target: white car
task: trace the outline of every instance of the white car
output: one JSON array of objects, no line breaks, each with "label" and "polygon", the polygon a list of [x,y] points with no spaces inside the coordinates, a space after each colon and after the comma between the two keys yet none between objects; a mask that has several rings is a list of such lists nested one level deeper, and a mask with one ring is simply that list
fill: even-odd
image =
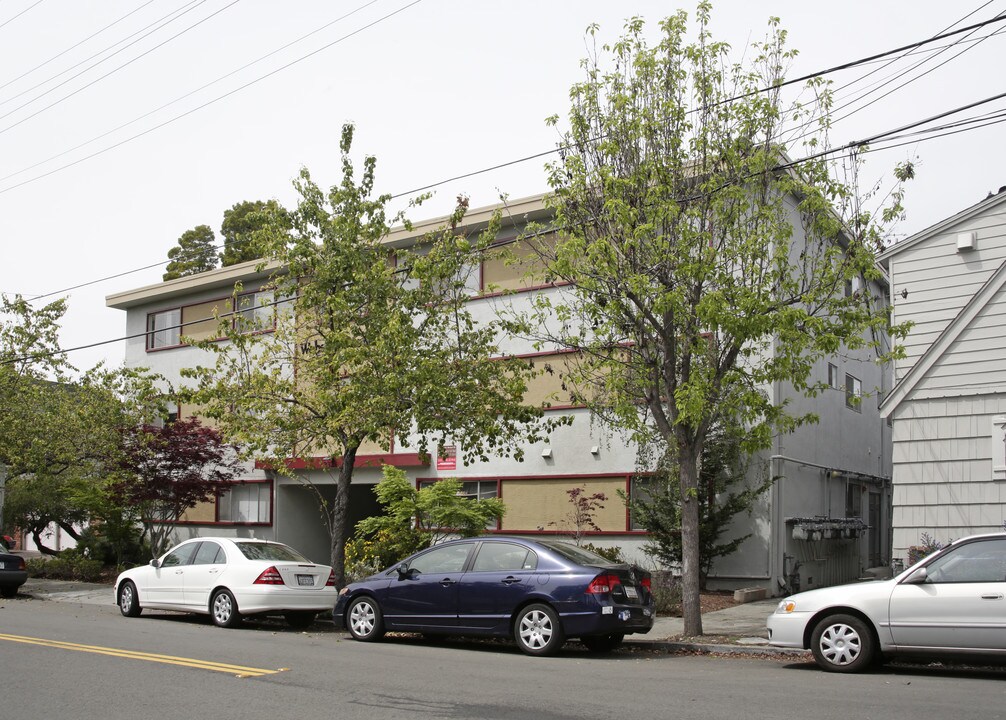
[{"label": "white car", "polygon": [[888,655],[953,656],[984,655],[1006,655],[1006,532],[961,538],[891,579],[817,589],[797,594],[783,600],[767,621],[769,644],[777,647],[810,648],[818,665],[827,671],[855,673]]},{"label": "white car", "polygon": [[216,625],[227,628],[238,626],[246,615],[282,614],[291,626],[301,628],[310,626],[318,612],[330,612],[337,598],[332,567],[312,563],[295,550],[284,544],[254,539],[208,537],[186,540],[149,565],[129,569],[119,575],[115,584],[115,600],[124,616],[136,617],[145,609],[161,609],[210,615]]}]

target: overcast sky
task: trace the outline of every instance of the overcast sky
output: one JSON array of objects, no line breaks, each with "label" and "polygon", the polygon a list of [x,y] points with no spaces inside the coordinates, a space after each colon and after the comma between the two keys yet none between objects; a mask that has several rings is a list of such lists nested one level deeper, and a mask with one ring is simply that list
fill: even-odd
[{"label": "overcast sky", "polygon": [[[627,16],[642,15],[651,25],[681,6],[671,2],[559,0],[373,0],[0,0],[0,292],[35,296],[163,261],[183,231],[204,223],[218,231],[223,211],[238,201],[273,198],[292,204],[291,181],[304,165],[322,186],[338,180],[340,127],[348,120],[357,124],[355,152],[377,155],[378,190],[395,194],[554,148],[558,137],[543,119],[566,112],[568,87],[580,78],[586,26],[597,21],[604,39],[615,40]],[[799,54],[789,76],[813,72],[934,36],[955,23],[970,24],[1006,12],[1006,0],[882,0],[829,3],[788,0],[720,0],[714,7],[713,35],[739,49],[764,35],[768,16],[779,16]],[[832,75],[837,86],[856,81],[838,100],[853,103],[838,113],[832,139],[837,146],[999,94],[1006,33],[975,43],[980,37],[1005,30],[1004,23],[992,25],[897,80],[893,76],[932,54],[915,55],[859,81],[874,65]],[[975,203],[1006,183],[1004,126],[996,124],[873,154],[867,164],[867,180],[889,176],[894,163],[917,155],[917,178],[908,188],[906,221],[897,229],[905,237]],[[70,298],[61,341],[68,348],[123,336],[125,313],[105,308],[104,296],[160,281],[163,265],[66,293]],[[543,158],[438,186],[434,200],[411,215],[415,221],[448,212],[458,193],[470,195],[472,207],[493,203],[501,191],[515,198],[546,191]],[[69,354],[76,367],[123,362],[122,342]],[[949,120],[1006,109],[1002,99]],[[890,79],[877,93],[857,100],[860,94]]]}]

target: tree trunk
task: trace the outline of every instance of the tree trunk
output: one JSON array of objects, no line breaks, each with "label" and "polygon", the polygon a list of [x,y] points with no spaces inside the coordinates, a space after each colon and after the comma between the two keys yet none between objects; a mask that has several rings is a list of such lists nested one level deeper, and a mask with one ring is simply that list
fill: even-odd
[{"label": "tree trunk", "polygon": [[700,599],[701,571],[700,561],[699,504],[697,494],[698,488],[699,454],[693,446],[679,443],[679,472],[681,511],[682,597],[683,632],[686,637],[703,635]]},{"label": "tree trunk", "polygon": [[331,564],[334,571],[336,588],[340,589],[346,585],[345,552],[345,545],[347,537],[347,529],[349,494],[352,477],[355,466],[355,460],[357,448],[352,448],[344,453],[336,485],[336,492],[331,508],[331,529],[330,546]]},{"label": "tree trunk", "polygon": [[52,557],[57,557],[61,551],[50,548],[44,545],[41,535],[41,533],[44,528],[44,525],[42,529],[32,527],[31,532],[35,545],[41,554]]}]

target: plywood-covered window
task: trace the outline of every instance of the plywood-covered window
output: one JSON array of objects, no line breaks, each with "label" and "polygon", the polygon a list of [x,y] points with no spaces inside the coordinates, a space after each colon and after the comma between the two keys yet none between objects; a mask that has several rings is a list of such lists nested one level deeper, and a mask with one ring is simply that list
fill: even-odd
[{"label": "plywood-covered window", "polygon": [[608,498],[594,515],[594,520],[603,532],[624,532],[626,528],[626,509],[617,492],[626,490],[626,477],[614,477],[502,480],[502,497],[507,509],[500,527],[505,531],[547,531],[572,532],[577,529],[572,514],[573,508],[568,491],[574,488],[582,487],[588,496],[600,492]]},{"label": "plywood-covered window", "polygon": [[546,355],[541,355],[525,359],[526,362],[532,363],[538,374],[529,381],[523,403],[538,407],[565,407],[583,405],[585,401],[583,389],[573,385],[569,378],[570,370],[579,358],[578,353],[557,353]]},{"label": "plywood-covered window", "polygon": [[557,240],[556,234],[551,234],[519,241],[485,252],[482,268],[482,290],[487,293],[528,289],[548,284],[541,255],[555,247]]},{"label": "plywood-covered window", "polygon": [[187,339],[196,341],[216,339],[222,336],[219,330],[219,316],[226,315],[231,312],[231,298],[211,300],[207,302],[186,306],[181,309],[182,336]]}]

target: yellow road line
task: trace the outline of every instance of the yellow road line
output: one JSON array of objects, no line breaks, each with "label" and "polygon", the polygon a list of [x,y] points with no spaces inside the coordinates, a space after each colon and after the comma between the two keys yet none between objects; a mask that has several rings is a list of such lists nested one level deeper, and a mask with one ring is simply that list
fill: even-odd
[{"label": "yellow road line", "polygon": [[221,672],[232,673],[239,677],[256,677],[283,672],[286,668],[275,670],[220,663],[209,661],[98,646],[80,644],[61,641],[13,635],[0,633],[0,640],[15,642],[59,649],[78,651],[136,660],[140,660]]}]

